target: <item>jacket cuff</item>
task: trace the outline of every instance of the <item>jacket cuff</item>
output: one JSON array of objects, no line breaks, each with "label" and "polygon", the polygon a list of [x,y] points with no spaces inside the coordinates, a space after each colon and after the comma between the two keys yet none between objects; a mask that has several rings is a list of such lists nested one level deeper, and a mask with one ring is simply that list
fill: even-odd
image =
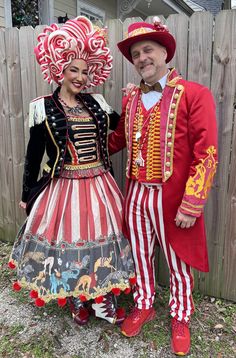
[{"label": "jacket cuff", "polygon": [[202,214],[204,209],[204,205],[195,205],[184,200],[182,200],[182,202],[179,208],[179,210],[182,214],[189,215],[195,217],[200,217]]},{"label": "jacket cuff", "polygon": [[29,191],[25,191],[25,189],[22,193],[21,200],[22,201],[26,203],[29,195]]}]

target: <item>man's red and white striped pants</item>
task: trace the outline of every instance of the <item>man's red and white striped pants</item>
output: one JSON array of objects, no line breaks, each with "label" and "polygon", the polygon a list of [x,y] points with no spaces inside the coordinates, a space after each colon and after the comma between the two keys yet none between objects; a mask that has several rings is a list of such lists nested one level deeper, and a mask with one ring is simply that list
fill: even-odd
[{"label": "man's red and white striped pants", "polygon": [[171,316],[179,320],[188,322],[194,310],[194,306],[192,297],[193,279],[190,266],[186,264],[177,256],[168,242],[166,242],[162,204],[162,189],[161,185],[150,185],[131,180],[129,181],[125,207],[125,215],[127,227],[129,231],[137,279],[137,283],[134,292],[134,297],[135,305],[141,309],[148,309],[153,305],[155,294],[155,268],[154,264],[155,258],[155,248],[158,240],[166,258],[170,273],[170,299],[169,303]]}]

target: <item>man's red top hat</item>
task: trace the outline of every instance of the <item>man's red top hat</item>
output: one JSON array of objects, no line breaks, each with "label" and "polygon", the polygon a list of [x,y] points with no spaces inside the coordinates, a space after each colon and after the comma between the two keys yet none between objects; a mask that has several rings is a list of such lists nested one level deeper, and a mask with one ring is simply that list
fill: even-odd
[{"label": "man's red top hat", "polygon": [[131,46],[136,43],[142,41],[149,40],[154,41],[158,43],[162,46],[166,48],[167,56],[166,63],[170,62],[173,57],[175,52],[176,44],[174,37],[170,33],[166,26],[161,24],[159,17],[154,17],[153,24],[151,24],[144,22],[137,22],[129,25],[128,30],[128,35],[126,39],[118,43],[117,45],[120,50],[125,57],[132,63],[133,63],[130,51]]}]

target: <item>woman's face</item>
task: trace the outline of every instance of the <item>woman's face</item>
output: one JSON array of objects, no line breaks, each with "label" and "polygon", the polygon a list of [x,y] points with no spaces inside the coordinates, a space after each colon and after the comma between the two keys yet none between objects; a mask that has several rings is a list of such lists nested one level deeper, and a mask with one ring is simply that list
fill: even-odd
[{"label": "woman's face", "polygon": [[87,64],[84,60],[80,59],[74,59],[70,64],[64,71],[64,80],[62,86],[63,87],[69,92],[74,95],[75,95],[81,92],[84,88],[87,82],[88,73],[88,69]]}]

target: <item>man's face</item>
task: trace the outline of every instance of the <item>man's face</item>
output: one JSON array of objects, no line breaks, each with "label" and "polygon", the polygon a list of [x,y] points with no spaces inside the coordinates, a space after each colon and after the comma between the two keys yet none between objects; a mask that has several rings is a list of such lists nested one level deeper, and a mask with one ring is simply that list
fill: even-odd
[{"label": "man's face", "polygon": [[137,71],[146,83],[150,84],[154,84],[166,74],[168,70],[166,63],[167,53],[166,49],[164,47],[153,41],[142,41],[134,44],[131,48],[131,54],[134,65]]}]

